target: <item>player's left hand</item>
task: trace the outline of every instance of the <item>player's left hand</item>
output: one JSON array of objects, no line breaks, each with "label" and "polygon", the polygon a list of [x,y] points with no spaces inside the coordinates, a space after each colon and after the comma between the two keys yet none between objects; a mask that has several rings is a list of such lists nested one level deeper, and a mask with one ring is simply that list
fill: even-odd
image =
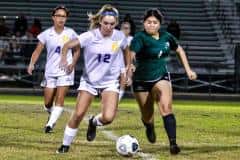
[{"label": "player's left hand", "polygon": [[132,78],[131,77],[127,77],[126,82],[126,86],[131,86],[132,84]]},{"label": "player's left hand", "polygon": [[131,64],[130,69],[131,67],[132,72],[135,72],[136,68],[134,64]]},{"label": "player's left hand", "polygon": [[132,80],[133,72],[135,71],[135,67],[134,69],[131,65],[128,69],[127,67],[126,74],[126,86],[131,86],[132,84]]},{"label": "player's left hand", "polygon": [[187,72],[188,78],[191,80],[196,80],[197,78],[197,76],[196,72],[195,72],[191,70]]}]

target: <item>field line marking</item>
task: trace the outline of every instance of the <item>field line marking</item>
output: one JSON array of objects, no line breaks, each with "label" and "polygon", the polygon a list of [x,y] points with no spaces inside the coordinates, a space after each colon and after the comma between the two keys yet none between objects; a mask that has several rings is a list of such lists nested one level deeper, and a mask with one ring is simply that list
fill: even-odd
[{"label": "field line marking", "polygon": [[[113,131],[108,131],[103,128],[105,127],[99,127],[100,132],[102,132],[105,137],[113,141],[116,141],[119,137],[112,132]],[[141,152],[139,152],[136,154],[144,160],[157,160],[153,155],[149,153],[145,153],[140,151]],[[64,107],[64,111],[68,112],[68,113],[72,114],[73,110],[74,111],[73,109],[65,108]],[[85,116],[84,121],[87,122],[88,122],[88,118],[85,118],[89,116]]]}]

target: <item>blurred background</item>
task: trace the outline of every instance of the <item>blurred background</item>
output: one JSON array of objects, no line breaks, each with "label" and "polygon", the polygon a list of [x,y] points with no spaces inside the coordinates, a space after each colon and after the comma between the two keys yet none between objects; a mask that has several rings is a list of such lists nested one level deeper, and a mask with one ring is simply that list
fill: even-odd
[{"label": "blurred background", "polygon": [[[108,3],[113,5],[120,11],[120,23],[126,16],[130,16],[135,27],[135,32],[142,30],[141,22],[143,17],[144,11],[149,8],[159,8],[164,16],[164,22],[161,27],[162,30],[167,30],[177,37],[180,43],[186,51],[192,69],[196,71],[198,75],[198,79],[194,81],[189,81],[179,60],[173,51],[169,58],[169,71],[170,69],[173,84],[174,96],[182,98],[214,98],[218,97],[219,99],[226,98],[240,100],[240,4],[240,0],[143,0],[138,2],[126,0],[53,0],[49,1],[45,0],[9,0],[7,1],[0,1],[0,93],[38,94],[42,94],[40,86],[44,71],[46,55],[46,51],[43,52],[36,66],[33,76],[29,76],[26,71],[32,53],[38,41],[36,38],[39,33],[52,25],[51,16],[52,9],[61,4],[65,5],[70,11],[70,16],[68,19],[66,26],[72,27],[78,34],[88,30],[88,22],[87,13],[91,12],[95,13],[103,5]],[[76,68],[75,84],[71,89],[70,94],[75,94],[79,83],[79,78],[81,75],[83,63],[81,57]],[[131,91],[129,88],[127,96],[131,96]]]}]

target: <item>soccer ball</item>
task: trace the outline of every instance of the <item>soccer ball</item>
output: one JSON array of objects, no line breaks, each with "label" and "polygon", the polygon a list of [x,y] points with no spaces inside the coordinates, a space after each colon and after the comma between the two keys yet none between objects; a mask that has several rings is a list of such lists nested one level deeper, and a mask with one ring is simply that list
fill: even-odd
[{"label": "soccer ball", "polygon": [[132,136],[128,135],[124,135],[120,137],[119,137],[116,142],[116,149],[119,154],[123,156],[132,156],[138,152],[139,148],[139,144],[136,138]]}]

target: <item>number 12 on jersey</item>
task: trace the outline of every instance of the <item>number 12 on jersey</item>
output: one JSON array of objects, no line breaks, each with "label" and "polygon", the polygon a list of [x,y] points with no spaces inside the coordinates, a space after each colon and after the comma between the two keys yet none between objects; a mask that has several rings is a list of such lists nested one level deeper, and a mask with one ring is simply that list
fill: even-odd
[{"label": "number 12 on jersey", "polygon": [[110,63],[111,54],[97,54],[98,63],[99,62]]}]

